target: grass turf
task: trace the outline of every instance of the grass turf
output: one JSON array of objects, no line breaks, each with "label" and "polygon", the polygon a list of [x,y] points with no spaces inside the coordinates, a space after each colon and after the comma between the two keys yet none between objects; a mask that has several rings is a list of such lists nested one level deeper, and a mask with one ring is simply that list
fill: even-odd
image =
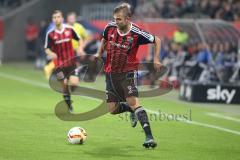
[{"label": "grass turf", "polygon": [[[153,133],[158,144],[157,148],[153,150],[146,149],[141,146],[144,139],[144,134],[139,124],[136,128],[130,128],[130,122],[124,117],[127,115],[114,116],[107,114],[96,119],[88,121],[68,122],[59,120],[54,113],[54,106],[62,99],[62,95],[46,87],[48,84],[42,72],[34,70],[30,64],[24,64],[15,63],[11,64],[0,66],[0,138],[0,160],[31,160],[56,159],[60,160],[73,159],[85,159],[89,160],[102,159],[136,159],[140,160],[149,159],[176,159],[195,160],[199,159],[234,160],[239,159],[240,155],[240,135],[234,134],[211,128],[176,121],[160,120],[151,120]],[[172,91],[166,95],[160,97],[141,99],[141,104],[148,109],[155,111],[160,110],[169,114],[185,114],[189,116],[189,109],[192,113],[191,116],[193,121],[209,124],[233,130],[240,132],[239,122],[231,121],[207,116],[206,113],[211,112],[219,113],[226,116],[231,114],[207,106],[211,106],[214,104],[198,104],[182,102],[178,100],[176,91]],[[86,129],[88,136],[85,145],[72,145],[67,142],[67,133],[70,128],[75,126],[80,126]],[[73,96],[75,112],[83,112],[91,109],[98,105],[99,101],[91,100],[87,98],[78,96]],[[104,89],[104,79],[102,76],[95,84],[81,83],[83,85]],[[239,111],[240,105],[232,105],[231,107]],[[45,84],[41,85],[28,84],[29,81],[39,84]],[[239,114],[234,114],[234,118],[240,118]],[[225,105],[226,108],[231,105]]]}]

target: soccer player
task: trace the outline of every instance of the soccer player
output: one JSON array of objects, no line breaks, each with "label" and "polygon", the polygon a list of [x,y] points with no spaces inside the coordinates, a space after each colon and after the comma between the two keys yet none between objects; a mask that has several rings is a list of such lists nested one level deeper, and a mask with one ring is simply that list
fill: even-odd
[{"label": "soccer player", "polygon": [[[62,87],[63,97],[70,111],[73,111],[73,108],[71,104],[71,97],[70,95],[74,88],[74,86],[77,86],[79,82],[78,73],[77,71],[74,71],[76,67],[76,63],[74,50],[72,44],[72,40],[74,39],[78,41],[79,45],[77,52],[79,54],[83,52],[82,45],[82,41],[72,27],[71,27],[67,25],[63,24],[63,13],[59,10],[55,10],[52,15],[52,20],[55,26],[54,28],[49,31],[46,35],[45,48],[46,55],[52,57],[53,60],[56,68],[57,78],[61,83]],[[68,89],[68,87],[69,82],[72,87]]]},{"label": "soccer player", "polygon": [[[67,24],[73,27],[73,28],[76,32],[82,39],[83,41],[82,47],[83,49],[85,45],[86,45],[88,37],[87,31],[86,30],[81,24],[77,23],[77,16],[75,12],[69,12],[67,15]],[[78,41],[77,41],[73,39],[72,42],[74,50],[78,51],[77,50],[79,46]]]},{"label": "soccer player", "polygon": [[151,130],[150,125],[147,114],[145,109],[140,105],[138,97],[138,90],[136,85],[136,81],[138,66],[138,61],[136,57],[137,52],[140,45],[151,43],[155,44],[154,57],[154,67],[158,72],[163,67],[159,60],[160,46],[161,43],[159,38],[145,31],[144,31],[135,24],[130,21],[131,15],[131,9],[129,3],[123,3],[114,9],[113,14],[114,21],[110,22],[105,28],[99,49],[95,56],[98,58],[102,57],[105,49],[107,52],[107,57],[104,69],[106,73],[106,87],[107,103],[111,114],[119,114],[125,112],[130,112],[132,127],[135,127],[138,119],[145,133],[146,137],[143,146],[147,148],[151,147],[153,148],[157,146],[157,144],[154,140]]}]

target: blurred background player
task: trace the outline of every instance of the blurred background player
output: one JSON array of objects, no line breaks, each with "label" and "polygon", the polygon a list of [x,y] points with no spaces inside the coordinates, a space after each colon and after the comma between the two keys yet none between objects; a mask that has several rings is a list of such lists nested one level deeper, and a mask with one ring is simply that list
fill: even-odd
[{"label": "blurred background player", "polygon": [[125,112],[130,112],[131,114],[132,127],[135,127],[138,119],[146,135],[146,139],[142,146],[147,148],[151,147],[153,148],[157,146],[157,144],[154,140],[151,130],[150,125],[146,111],[139,103],[138,94],[137,84],[136,84],[138,65],[139,63],[136,57],[139,46],[146,44],[153,43],[155,47],[154,54],[154,67],[159,72],[162,66],[159,60],[160,46],[160,39],[157,37],[144,31],[136,25],[130,21],[131,17],[131,6],[127,3],[123,3],[116,7],[113,13],[114,21],[109,23],[105,28],[101,42],[101,45],[95,57],[102,57],[105,48],[107,52],[107,59],[105,64],[106,80],[107,100],[109,111],[113,114],[119,114]]},{"label": "blurred background player", "polygon": [[[69,12],[67,15],[66,20],[67,18],[67,25],[72,26],[75,31],[80,37],[82,40],[82,48],[84,49],[86,45],[87,44],[88,44],[89,37],[87,32],[83,25],[77,22],[77,16],[75,12]],[[54,68],[55,67],[53,62],[52,59],[47,59],[47,63],[44,68],[45,75],[48,80]],[[76,54],[79,46],[79,42],[73,39],[72,42],[73,48],[75,52]],[[54,26],[54,24],[52,23],[48,26],[48,30],[51,30]],[[86,53],[84,52],[80,54],[80,57],[83,58]],[[79,58],[78,60],[80,61]]]},{"label": "blurred background player", "polygon": [[[77,16],[75,12],[69,12],[67,15],[67,24],[73,27],[73,28],[77,34],[81,37],[82,41],[82,48],[86,48],[85,47],[88,42],[87,39],[88,41],[88,34],[86,30],[81,24],[77,22]],[[79,45],[78,41],[77,41],[73,39],[72,41],[73,47],[73,48],[77,53],[77,50],[79,46]]]},{"label": "blurred background player", "polygon": [[[52,20],[55,25],[55,27],[48,32],[46,36],[45,49],[46,54],[51,57],[54,61],[57,77],[57,79],[61,82],[62,86],[62,89],[63,97],[70,111],[73,111],[73,108],[71,104],[71,95],[70,97],[71,92],[74,88],[74,86],[77,86],[79,82],[78,73],[73,71],[76,69],[76,62],[74,50],[72,44],[72,39],[75,39],[79,43],[78,47],[77,52],[79,55],[83,53],[82,45],[82,41],[78,35],[74,30],[73,28],[67,25],[63,24],[63,15],[61,11],[59,10],[55,10],[52,15]],[[69,90],[68,85],[69,81],[72,87]]]}]

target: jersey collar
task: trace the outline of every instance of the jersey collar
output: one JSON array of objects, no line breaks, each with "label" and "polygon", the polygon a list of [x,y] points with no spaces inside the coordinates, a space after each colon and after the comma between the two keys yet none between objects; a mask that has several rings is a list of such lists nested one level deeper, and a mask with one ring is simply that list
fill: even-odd
[{"label": "jersey collar", "polygon": [[57,30],[55,26],[55,32],[60,33],[58,34],[62,34],[65,28],[65,24],[62,24],[62,29],[61,30]]},{"label": "jersey collar", "polygon": [[117,27],[117,31],[120,36],[126,36],[128,33],[129,35],[129,33],[132,29],[132,25],[133,27],[132,22],[130,28],[126,33],[122,34],[118,29]]}]

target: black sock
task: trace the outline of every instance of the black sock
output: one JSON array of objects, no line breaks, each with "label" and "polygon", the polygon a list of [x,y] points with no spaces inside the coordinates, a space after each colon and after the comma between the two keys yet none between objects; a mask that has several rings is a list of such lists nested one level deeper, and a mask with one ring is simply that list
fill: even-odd
[{"label": "black sock", "polygon": [[71,96],[68,94],[64,94],[63,97],[65,101],[68,106],[71,106]]},{"label": "black sock", "polygon": [[119,114],[125,112],[133,112],[133,111],[129,105],[121,102],[120,102],[116,104],[117,106],[117,108],[114,112],[114,114]]},{"label": "black sock", "polygon": [[151,138],[153,138],[151,130],[150,125],[146,111],[140,106],[141,107],[139,107],[135,110],[135,114],[136,114],[141,125],[145,133],[146,137]]}]

